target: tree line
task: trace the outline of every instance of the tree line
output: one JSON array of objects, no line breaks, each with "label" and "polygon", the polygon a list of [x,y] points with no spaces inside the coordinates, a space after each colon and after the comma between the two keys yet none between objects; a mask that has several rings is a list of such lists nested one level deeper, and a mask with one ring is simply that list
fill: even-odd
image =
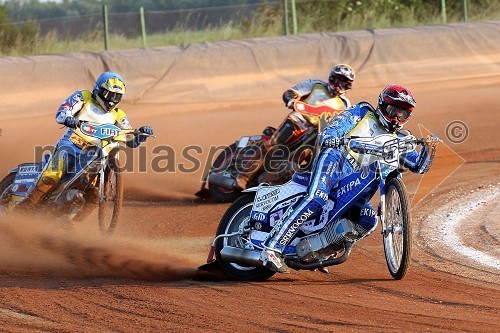
[{"label": "tree line", "polygon": [[64,0],[60,2],[51,1],[47,2],[41,2],[38,0],[31,0],[27,1],[19,0],[11,0],[4,3],[10,20],[14,22],[19,21],[38,20],[65,17],[98,14],[102,13],[102,6],[106,4],[110,13],[117,13],[138,12],[142,6],[146,11],[160,11],[199,8],[219,6],[254,4],[265,2],[273,2],[275,1],[255,0],[150,0]]}]

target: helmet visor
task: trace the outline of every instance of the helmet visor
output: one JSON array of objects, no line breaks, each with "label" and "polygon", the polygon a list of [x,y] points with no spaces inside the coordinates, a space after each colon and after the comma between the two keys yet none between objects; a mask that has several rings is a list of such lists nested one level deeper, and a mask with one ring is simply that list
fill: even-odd
[{"label": "helmet visor", "polygon": [[404,123],[408,121],[408,120],[411,115],[412,110],[393,105],[390,104],[386,106],[386,113],[388,117],[392,120],[396,120],[400,123]]}]

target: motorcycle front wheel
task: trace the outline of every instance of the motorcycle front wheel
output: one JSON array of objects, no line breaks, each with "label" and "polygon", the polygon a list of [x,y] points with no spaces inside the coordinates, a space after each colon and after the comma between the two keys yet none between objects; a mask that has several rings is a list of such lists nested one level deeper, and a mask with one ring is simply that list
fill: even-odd
[{"label": "motorcycle front wheel", "polygon": [[[3,178],[0,182],[0,200],[4,191],[14,182],[16,175],[16,173],[9,173],[8,175]],[[4,203],[0,201],[0,205],[2,205]]]},{"label": "motorcycle front wheel", "polygon": [[[239,234],[235,236],[219,238],[216,242],[215,247],[215,254],[217,261],[224,272],[234,280],[245,281],[265,281],[276,273],[264,267],[254,267],[227,261],[221,258],[221,251],[224,246],[238,247],[242,248],[250,241]],[[244,194],[231,205],[222,218],[217,231],[217,235],[233,233],[243,229],[243,228],[249,221],[253,203],[255,197],[255,193]]]},{"label": "motorcycle front wheel", "polygon": [[[220,170],[220,172],[224,172],[229,173],[229,169],[234,158],[236,153],[236,144],[234,143],[224,149],[217,157],[212,166],[212,170]],[[214,185],[209,183],[208,188],[211,198],[215,201],[221,203],[233,202],[235,200],[240,196],[240,191],[228,189],[220,186]]]},{"label": "motorcycle front wheel", "polygon": [[390,273],[394,279],[399,280],[403,278],[407,272],[410,265],[412,246],[412,239],[411,218],[409,210],[409,197],[404,183],[399,178],[393,178],[386,184],[386,211],[385,213],[386,229],[383,235],[385,256],[388,268]]},{"label": "motorcycle front wheel", "polygon": [[121,210],[123,199],[123,176],[120,170],[119,160],[111,159],[105,171],[105,178],[102,196],[99,201],[98,217],[100,230],[103,234],[108,235],[112,234],[116,228]]}]

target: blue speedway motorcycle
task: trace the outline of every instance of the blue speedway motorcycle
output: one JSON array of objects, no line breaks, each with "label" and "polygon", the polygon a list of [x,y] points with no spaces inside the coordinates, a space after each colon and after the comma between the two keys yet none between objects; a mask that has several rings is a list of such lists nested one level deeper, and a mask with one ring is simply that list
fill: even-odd
[{"label": "blue speedway motorcycle", "polygon": [[[427,139],[419,140],[409,133],[403,137],[397,137],[387,134],[367,138],[357,137],[344,138],[344,148],[348,148],[362,157],[361,169],[342,179],[334,194],[330,194],[327,204],[334,207],[326,214],[321,212],[304,217],[305,221],[300,225],[300,229],[282,253],[287,265],[294,270],[313,270],[344,263],[348,258],[354,245],[359,239],[354,224],[347,218],[346,213],[353,204],[362,197],[372,198],[378,185],[380,200],[377,217],[377,226],[380,221],[386,260],[389,271],[393,278],[398,280],[404,277],[409,268],[412,248],[412,235],[409,197],[405,186],[401,178],[402,169],[399,160],[401,154],[415,149],[419,143],[437,145],[438,139],[432,142]],[[205,265],[201,266],[201,270],[211,270],[217,264],[231,279],[249,281],[265,281],[276,273],[262,265],[259,259],[263,243],[275,224],[292,210],[294,206],[306,192],[310,174],[295,173],[292,179],[283,185],[271,186],[264,184],[245,190],[243,195],[231,205],[221,219]]]}]

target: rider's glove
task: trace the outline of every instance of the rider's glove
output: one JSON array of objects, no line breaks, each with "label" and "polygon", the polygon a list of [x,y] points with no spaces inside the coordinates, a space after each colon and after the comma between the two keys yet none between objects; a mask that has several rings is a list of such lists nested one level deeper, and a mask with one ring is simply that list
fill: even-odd
[{"label": "rider's glove", "polygon": [[293,109],[294,103],[298,100],[294,99],[289,100],[286,104],[287,108]]},{"label": "rider's glove", "polygon": [[[143,126],[138,129],[139,134],[136,136],[137,143],[141,143],[147,140],[148,136],[154,135],[153,134],[154,132],[152,127],[148,126]],[[140,135],[143,133],[145,135]]]},{"label": "rider's glove", "polygon": [[152,136],[154,132],[152,127],[148,126],[141,126],[143,127],[139,128],[134,139],[126,142],[127,146],[132,148],[136,148],[143,142],[147,140],[148,136]]},{"label": "rider's glove", "polygon": [[327,148],[338,148],[341,146],[342,142],[342,140],[337,137],[328,137],[324,139],[322,143],[322,147]]},{"label": "rider's glove", "polygon": [[137,130],[141,133],[143,133],[147,135],[153,135],[154,132],[152,127],[148,126],[143,126]]},{"label": "rider's glove", "polygon": [[64,122],[64,125],[70,128],[75,129],[78,127],[80,120],[76,119],[73,117],[67,117]]}]

